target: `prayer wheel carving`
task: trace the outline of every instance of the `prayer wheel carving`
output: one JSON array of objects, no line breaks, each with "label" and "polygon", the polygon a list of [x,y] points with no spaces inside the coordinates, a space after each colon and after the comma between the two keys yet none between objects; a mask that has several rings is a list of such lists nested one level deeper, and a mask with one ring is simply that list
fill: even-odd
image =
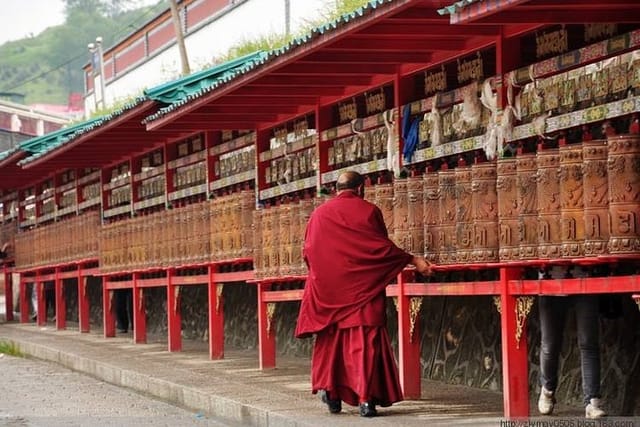
[{"label": "prayer wheel carving", "polygon": [[394,222],[393,199],[393,185],[389,183],[384,184],[375,185],[375,203],[381,210],[388,234],[391,238],[394,236]]},{"label": "prayer wheel carving", "polygon": [[569,258],[584,256],[584,241],[585,237],[584,216],[584,206],[583,197],[584,191],[582,167],[583,149],[581,144],[577,144],[560,147],[560,176],[561,230],[561,253],[562,257]]},{"label": "prayer wheel carving", "polygon": [[498,199],[499,235],[499,257],[500,261],[510,261],[517,260],[519,256],[518,231],[517,176],[517,167],[515,158],[507,158],[503,159],[499,159],[497,165],[497,180],[496,184]]},{"label": "prayer wheel carving", "polygon": [[424,218],[423,211],[424,181],[421,175],[416,177],[410,177],[407,181],[408,218],[408,224],[409,228],[408,233],[409,242],[406,250],[413,254],[419,254],[423,252],[424,248],[424,227],[423,222]]},{"label": "prayer wheel carving", "polygon": [[263,277],[264,272],[263,261],[263,247],[262,222],[262,215],[264,211],[260,209],[255,209],[252,213],[253,222],[252,223],[253,240],[254,244],[253,255],[253,265],[255,278],[259,279]]},{"label": "prayer wheel carving", "polygon": [[437,172],[430,172],[425,174],[424,179],[423,213],[424,235],[424,254],[425,258],[432,262],[439,262],[438,246],[439,208],[439,177]]},{"label": "prayer wheel carving", "polygon": [[597,140],[583,142],[583,175],[584,197],[584,216],[585,238],[584,251],[586,256],[594,256],[606,253],[609,239],[609,232],[608,217],[609,213],[608,198],[607,148],[606,140]]},{"label": "prayer wheel carving", "polygon": [[280,254],[279,248],[280,244],[280,222],[281,206],[277,206],[270,208],[272,212],[270,224],[271,228],[270,237],[271,235],[269,267],[267,271],[268,277],[275,277],[279,276],[280,262],[279,258]]},{"label": "prayer wheel carving", "polygon": [[393,232],[389,231],[389,236],[393,239],[397,246],[405,250],[408,250],[408,235],[409,231],[408,216],[407,180],[400,178],[393,181]]},{"label": "prayer wheel carving", "polygon": [[272,261],[273,241],[273,226],[274,208],[270,207],[262,211],[262,234],[263,238],[262,253],[262,259],[263,277],[271,277],[273,273]]},{"label": "prayer wheel carving", "polygon": [[516,158],[518,205],[519,214],[518,223],[519,258],[523,260],[537,259],[538,235],[537,194],[537,171],[536,158],[535,154],[526,154]]},{"label": "prayer wheel carving", "polygon": [[290,254],[291,248],[291,205],[287,204],[279,205],[279,212],[278,216],[279,224],[279,242],[278,246],[279,250],[278,255],[279,268],[278,273],[279,276],[287,276],[291,274]]},{"label": "prayer wheel carving", "polygon": [[471,205],[473,209],[472,217],[473,223],[473,234],[474,238],[472,258],[472,262],[490,262],[498,260],[498,251],[499,247],[498,234],[498,199],[496,185],[496,180],[497,174],[496,163],[488,163],[474,164],[472,167],[472,200]]},{"label": "prayer wheel carving", "polygon": [[313,209],[313,199],[304,199],[300,201],[297,212],[298,232],[292,236],[292,258],[293,270],[292,274],[297,275],[305,275],[307,272],[307,268],[302,255],[304,240],[304,236],[306,231],[306,227]]},{"label": "prayer wheel carving", "polygon": [[466,263],[470,262],[473,250],[473,232],[472,209],[472,171],[471,167],[460,167],[455,170],[455,179],[456,191],[455,195],[456,211],[456,215],[455,242],[457,251],[456,254],[456,262],[461,263]]},{"label": "prayer wheel carving", "polygon": [[456,192],[455,171],[441,171],[438,173],[439,183],[439,213],[438,240],[437,244],[440,264],[451,264],[456,262],[456,244],[455,240],[456,222]]},{"label": "prayer wheel carving", "polygon": [[637,254],[640,250],[640,135],[622,135],[608,138],[608,156],[609,194],[610,236],[608,248],[611,254]]},{"label": "prayer wheel carving", "polygon": [[537,194],[538,228],[538,257],[542,259],[547,259],[560,258],[561,254],[560,199],[560,177],[559,170],[560,160],[559,151],[556,149],[540,151],[536,155],[537,161],[537,185],[536,190]]},{"label": "prayer wheel carving", "polygon": [[240,204],[241,218],[239,228],[240,226],[240,249],[239,256],[244,257],[251,257],[254,246],[252,225],[253,219],[253,213],[255,209],[255,192],[252,190],[245,190],[240,193]]}]

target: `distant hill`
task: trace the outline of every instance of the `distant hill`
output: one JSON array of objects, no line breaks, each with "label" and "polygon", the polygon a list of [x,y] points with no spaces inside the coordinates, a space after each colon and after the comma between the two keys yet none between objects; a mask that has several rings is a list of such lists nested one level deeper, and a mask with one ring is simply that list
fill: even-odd
[{"label": "distant hill", "polygon": [[24,103],[28,104],[39,103],[66,104],[70,93],[84,91],[84,86],[82,68],[89,60],[87,44],[94,41],[97,36],[102,36],[107,49],[168,7],[166,1],[160,1],[154,6],[144,7],[116,13],[108,13],[88,7],[77,7],[67,12],[65,23],[48,29],[36,36],[8,42],[0,46],[0,92],[17,92],[25,95]]}]

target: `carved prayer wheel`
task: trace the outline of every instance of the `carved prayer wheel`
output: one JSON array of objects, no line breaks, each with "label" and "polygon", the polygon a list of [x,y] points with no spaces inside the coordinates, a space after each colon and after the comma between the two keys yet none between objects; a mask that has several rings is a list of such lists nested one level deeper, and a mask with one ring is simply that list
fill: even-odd
[{"label": "carved prayer wheel", "polygon": [[231,208],[229,221],[231,246],[230,254],[231,258],[239,258],[242,250],[242,231],[241,224],[242,218],[241,197],[241,193],[233,193],[230,197]]},{"label": "carved prayer wheel", "polygon": [[394,230],[393,193],[393,185],[389,183],[375,185],[375,203],[381,210],[388,234],[390,237],[394,237]]},{"label": "carved prayer wheel", "polygon": [[255,209],[252,213],[253,222],[252,223],[253,240],[254,244],[253,255],[253,265],[255,278],[258,279],[262,278],[264,273],[263,262],[263,246],[262,223],[262,214],[264,211],[260,209]]},{"label": "carved prayer wheel", "polygon": [[240,241],[240,249],[239,256],[244,257],[251,257],[253,248],[253,232],[252,228],[253,212],[255,209],[255,192],[252,190],[245,190],[240,193],[240,211],[241,217],[239,226],[241,238]]},{"label": "carved prayer wheel", "polygon": [[609,196],[610,236],[608,248],[611,254],[636,254],[640,252],[640,135],[621,135],[608,138],[608,154]]},{"label": "carved prayer wheel", "polygon": [[430,172],[425,174],[424,179],[423,213],[424,235],[424,254],[425,258],[432,262],[439,262],[438,230],[439,222],[439,178],[437,172]]},{"label": "carved prayer wheel", "polygon": [[222,216],[223,212],[223,198],[215,198],[211,204],[211,212],[210,214],[212,234],[211,239],[211,244],[212,260],[216,261],[224,259],[222,256],[223,244],[222,228],[223,222]]},{"label": "carved prayer wheel", "polygon": [[409,229],[408,218],[407,180],[408,179],[399,178],[394,180],[393,185],[393,232],[389,231],[389,236],[393,239],[397,246],[407,251]]},{"label": "carved prayer wheel", "polygon": [[413,254],[421,254],[424,250],[424,222],[423,207],[424,185],[424,181],[422,176],[417,176],[408,178],[407,183],[408,217],[408,244],[406,250]]},{"label": "carved prayer wheel", "polygon": [[584,250],[586,256],[596,256],[606,253],[609,239],[609,230],[608,217],[609,213],[608,198],[607,148],[607,140],[596,140],[583,142],[583,176],[584,198],[584,216],[585,238]]},{"label": "carved prayer wheel", "polygon": [[279,276],[280,258],[279,260],[280,252],[279,248],[280,244],[280,222],[281,206],[276,206],[269,209],[272,211],[271,224],[271,236],[270,249],[269,267],[267,270],[268,277],[275,277]]},{"label": "carved prayer wheel", "polygon": [[279,245],[278,243],[279,253],[278,257],[279,265],[278,276],[287,276],[291,274],[291,265],[290,261],[291,255],[291,239],[292,223],[291,219],[292,215],[292,205],[288,204],[283,204],[278,208],[279,212],[278,216],[279,222]]},{"label": "carved prayer wheel", "polygon": [[297,220],[298,224],[297,231],[294,235],[292,231],[292,275],[304,275],[307,273],[307,269],[303,259],[303,252],[304,236],[306,231],[306,227],[313,208],[313,199],[304,199],[299,202],[296,213],[297,215]]},{"label": "carved prayer wheel", "polygon": [[516,157],[517,185],[517,192],[518,198],[517,203],[519,212],[518,225],[519,258],[523,260],[537,259],[538,237],[537,190],[537,167],[535,154],[526,154]]},{"label": "carved prayer wheel", "polygon": [[561,253],[562,257],[569,258],[579,257],[584,255],[584,244],[585,234],[583,193],[584,195],[583,174],[582,169],[583,151],[582,144],[574,144],[560,147],[560,178],[561,232]]},{"label": "carved prayer wheel", "polygon": [[472,165],[472,198],[471,205],[473,210],[472,214],[473,226],[473,234],[474,240],[473,245],[472,262],[493,262],[498,260],[499,241],[498,236],[498,198],[496,186],[497,172],[497,167],[495,162]]},{"label": "carved prayer wheel", "polygon": [[561,254],[560,197],[560,173],[559,175],[560,158],[558,149],[550,149],[537,152],[536,156],[537,162],[537,185],[536,189],[537,197],[538,227],[538,257],[542,259],[551,259],[560,258]]},{"label": "carved prayer wheel", "polygon": [[456,188],[455,171],[438,171],[439,185],[439,219],[437,243],[440,264],[451,264],[456,262],[456,248],[455,244],[456,220]]},{"label": "carved prayer wheel", "polygon": [[263,277],[269,277],[272,275],[273,269],[271,265],[272,260],[273,242],[273,226],[274,208],[270,207],[262,210],[262,234],[263,238],[262,253],[262,257]]},{"label": "carved prayer wheel", "polygon": [[497,179],[496,184],[498,200],[499,236],[499,257],[500,261],[513,261],[518,259],[519,255],[518,226],[518,206],[517,199],[518,195],[517,186],[517,166],[515,158],[498,159],[497,166]]},{"label": "carved prayer wheel", "polygon": [[455,201],[456,209],[455,244],[457,249],[456,258],[456,262],[461,263],[467,263],[471,260],[473,249],[473,231],[472,208],[472,170],[470,166],[465,167],[458,167],[455,171],[455,184],[456,188]]}]

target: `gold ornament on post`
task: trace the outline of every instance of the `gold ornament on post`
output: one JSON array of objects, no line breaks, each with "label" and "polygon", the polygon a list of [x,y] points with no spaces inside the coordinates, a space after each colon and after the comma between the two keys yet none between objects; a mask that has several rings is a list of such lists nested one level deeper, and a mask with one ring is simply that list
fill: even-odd
[{"label": "gold ornament on post", "polygon": [[409,319],[410,323],[409,334],[409,338],[410,342],[413,342],[413,336],[415,328],[416,320],[421,308],[422,302],[422,297],[410,297],[409,312],[410,317]]},{"label": "gold ornament on post", "polygon": [[493,296],[493,302],[495,306],[498,313],[500,314],[502,313],[501,308],[501,297],[499,296]]},{"label": "gold ornament on post", "polygon": [[516,341],[516,348],[520,348],[519,344],[524,330],[524,325],[527,317],[530,312],[534,302],[534,296],[521,296],[516,298],[516,304],[515,308],[516,316],[516,331],[515,335]]},{"label": "gold ornament on post", "polygon": [[266,309],[267,323],[266,327],[267,331],[267,335],[270,336],[272,327],[272,321],[275,313],[276,305],[275,303],[267,303]]}]

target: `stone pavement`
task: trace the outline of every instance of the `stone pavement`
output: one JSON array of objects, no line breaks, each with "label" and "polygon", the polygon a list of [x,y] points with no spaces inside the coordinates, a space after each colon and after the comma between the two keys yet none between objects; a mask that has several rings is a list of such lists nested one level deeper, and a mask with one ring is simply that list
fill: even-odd
[{"label": "stone pavement", "polygon": [[[51,361],[110,383],[150,395],[177,405],[215,417],[227,419],[232,424],[259,426],[373,426],[444,426],[454,425],[499,426],[502,419],[502,394],[494,392],[424,380],[422,398],[399,403],[389,408],[379,408],[380,417],[372,419],[360,418],[356,408],[345,406],[339,415],[330,415],[317,396],[311,394],[309,380],[310,362],[307,358],[278,357],[276,369],[259,371],[257,350],[227,350],[223,360],[209,361],[206,342],[184,341],[182,352],[169,353],[166,349],[166,340],[157,339],[145,344],[134,344],[130,333],[113,338],[104,338],[101,332],[79,333],[72,323],[67,330],[57,331],[51,323],[42,328],[34,324],[11,323],[0,323],[0,340],[16,343],[22,352],[31,357]],[[581,413],[574,408],[560,411],[560,416],[575,416]]]}]

